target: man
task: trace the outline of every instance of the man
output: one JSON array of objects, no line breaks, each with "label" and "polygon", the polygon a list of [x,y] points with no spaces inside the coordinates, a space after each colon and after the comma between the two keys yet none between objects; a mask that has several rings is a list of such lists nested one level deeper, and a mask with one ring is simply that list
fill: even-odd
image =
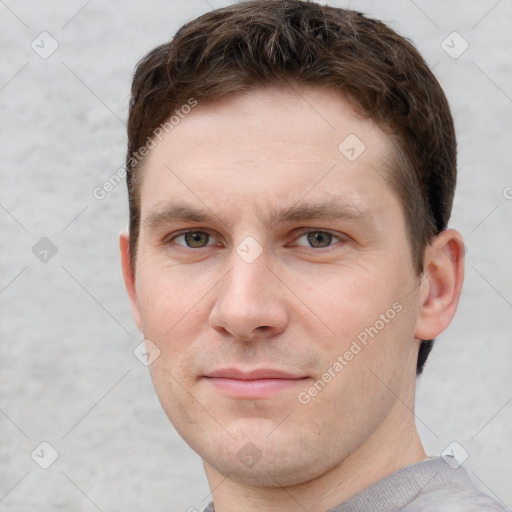
[{"label": "man", "polygon": [[128,181],[131,229],[120,237],[124,277],[136,323],[143,334],[152,359],[151,374],[162,407],[183,439],[202,457],[213,499],[206,510],[219,512],[248,511],[460,511],[505,510],[499,503],[477,490],[464,469],[442,457],[427,457],[415,426],[414,405],[415,383],[435,339],[451,322],[462,290],[464,245],[460,233],[447,227],[456,183],[456,141],[449,106],[439,84],[413,46],[382,23],[355,12],[297,0],[248,1],[210,12],[184,25],[172,41],[153,50],[136,66],[128,125]]}]

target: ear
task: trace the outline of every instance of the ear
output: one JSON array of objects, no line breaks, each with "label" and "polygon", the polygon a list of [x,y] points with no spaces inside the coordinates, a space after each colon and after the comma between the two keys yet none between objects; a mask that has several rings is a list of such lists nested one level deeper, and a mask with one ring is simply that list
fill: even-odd
[{"label": "ear", "polygon": [[433,339],[446,329],[454,315],[459,301],[464,277],[464,257],[465,249],[462,236],[457,230],[448,229],[441,232],[426,249],[424,261],[424,276],[420,285],[420,308],[415,330],[415,338],[422,340],[428,340]]},{"label": "ear", "polygon": [[141,325],[141,318],[135,283],[135,277],[131,267],[129,247],[129,235],[127,231],[120,234],[119,243],[120,247],[122,268],[125,285],[130,301],[134,320],[140,332],[142,332]]}]

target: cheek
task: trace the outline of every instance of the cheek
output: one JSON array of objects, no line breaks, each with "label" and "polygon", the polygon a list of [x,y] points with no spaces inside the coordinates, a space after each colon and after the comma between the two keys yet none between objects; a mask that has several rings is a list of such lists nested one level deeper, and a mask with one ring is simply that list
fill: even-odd
[{"label": "cheek", "polygon": [[201,339],[201,330],[204,326],[203,315],[206,302],[205,291],[199,279],[183,271],[183,267],[171,267],[167,265],[146,265],[140,275],[138,293],[143,335],[157,345],[161,354],[149,367],[153,383],[159,399],[163,408],[173,423],[178,426],[191,421],[195,407],[188,391],[195,383],[193,370],[194,353],[198,352],[196,343]]},{"label": "cheek", "polygon": [[[317,348],[324,351],[327,368],[335,363],[340,355],[343,368],[338,374],[343,376],[334,387],[340,386],[351,396],[367,397],[373,401],[377,390],[384,390],[385,384],[378,382],[377,375],[386,383],[398,382],[404,374],[404,368],[414,364],[413,344],[416,315],[413,277],[407,274],[407,269],[400,273],[398,264],[386,266],[382,264],[364,268],[352,269],[338,273],[331,281],[329,294],[319,294],[318,304],[324,321],[334,333],[327,337]],[[312,289],[311,296],[315,295]]]},{"label": "cheek", "polygon": [[155,386],[169,395],[168,399],[178,405],[182,398],[185,402],[188,397],[182,395],[182,386],[189,388],[194,385],[197,377],[197,368],[198,354],[204,354],[204,342],[208,332],[208,319],[212,304],[211,292],[219,278],[208,271],[200,272],[196,265],[170,265],[167,263],[146,265],[140,275],[138,292],[143,334],[157,345],[161,354],[150,367]]},{"label": "cheek", "polygon": [[364,268],[358,266],[353,268],[335,269],[321,280],[317,280],[315,285],[308,293],[307,300],[314,304],[325,323],[330,328],[335,339],[349,343],[360,335],[364,338],[365,329],[372,327],[380,319],[380,315],[390,310],[389,316],[394,316],[393,304],[400,298],[400,293],[398,288],[386,278],[386,274],[373,268]]},{"label": "cheek", "polygon": [[[336,337],[326,351],[325,364],[316,378],[328,384],[324,385],[316,381],[317,391],[312,386],[304,391],[311,398],[309,403],[304,406],[309,418],[316,418],[318,431],[336,429],[335,425],[343,425],[344,436],[337,436],[333,433],[333,437],[339,444],[338,448],[342,449],[347,438],[363,442],[366,434],[378,428],[398,397],[402,400],[407,400],[406,391],[403,386],[414,362],[411,333],[414,325],[413,316],[404,306],[399,312],[400,307],[385,309],[374,303],[374,310],[353,318],[344,323],[340,319],[338,329],[347,333],[346,337]],[[374,315],[387,312],[388,323]],[[354,305],[354,315],[359,313]]]},{"label": "cheek", "polygon": [[192,316],[196,315],[201,303],[208,291],[203,282],[197,274],[180,266],[151,264],[142,268],[139,277],[137,292],[141,314],[142,327],[145,335],[151,335],[159,339],[173,337]]}]

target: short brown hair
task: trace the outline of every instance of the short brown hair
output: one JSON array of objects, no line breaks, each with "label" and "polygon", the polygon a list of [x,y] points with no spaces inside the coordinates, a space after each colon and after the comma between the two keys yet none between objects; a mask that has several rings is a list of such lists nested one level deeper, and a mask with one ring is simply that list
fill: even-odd
[{"label": "short brown hair", "polygon": [[[130,256],[134,272],[140,221],[140,191],[141,159],[138,151],[154,139],[154,132],[173,115],[175,110],[193,101],[214,100],[228,94],[273,84],[326,86],[340,92],[360,115],[375,121],[394,143],[396,150],[386,177],[401,201],[407,222],[413,262],[418,275],[422,272],[424,250],[433,237],[446,228],[451,212],[456,180],[456,139],[449,105],[440,85],[424,60],[412,44],[383,23],[357,12],[302,0],[251,0],[211,11],[183,25],[172,40],[150,51],[137,65],[133,80],[128,123],[128,149],[126,163],[130,221]],[[419,375],[432,346],[432,339],[421,343],[417,368]]]}]

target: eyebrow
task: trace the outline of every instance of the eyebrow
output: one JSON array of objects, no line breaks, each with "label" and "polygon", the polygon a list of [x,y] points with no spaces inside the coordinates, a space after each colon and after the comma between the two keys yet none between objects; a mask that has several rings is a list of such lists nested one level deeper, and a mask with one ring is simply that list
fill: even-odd
[{"label": "eyebrow", "polygon": [[[345,202],[341,198],[318,204],[301,204],[264,211],[259,205],[256,209],[256,215],[268,231],[278,224],[298,222],[308,220],[350,220],[365,224],[373,223],[375,217],[371,212],[362,210],[354,204]],[[225,225],[230,226],[211,210],[207,208],[200,208],[181,202],[172,202],[156,208],[145,217],[143,225],[149,229],[182,221],[210,224],[214,224],[220,222]]]}]

